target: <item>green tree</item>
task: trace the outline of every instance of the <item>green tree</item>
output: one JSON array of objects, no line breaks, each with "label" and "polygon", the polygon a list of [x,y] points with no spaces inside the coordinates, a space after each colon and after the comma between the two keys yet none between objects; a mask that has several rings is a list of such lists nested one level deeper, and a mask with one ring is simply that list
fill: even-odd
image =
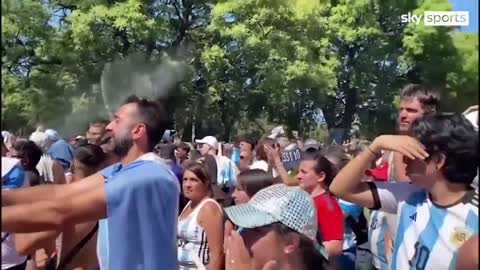
[{"label": "green tree", "polygon": [[125,96],[132,93],[160,97],[168,92],[167,107],[184,139],[189,140],[194,132],[197,137],[210,134],[230,139],[243,128],[250,133],[266,132],[257,125],[285,124],[290,129],[307,132],[318,127],[315,116],[321,108],[329,128],[338,128],[345,131],[345,138],[352,134],[352,123],[364,136],[371,137],[378,133],[391,132],[394,127],[399,88],[410,82],[428,83],[444,89],[445,109],[461,111],[478,96],[478,33],[463,33],[447,27],[432,27],[400,23],[400,16],[410,11],[421,13],[426,10],[450,10],[449,0],[397,1],[361,0],[310,1],[302,0],[219,0],[122,0],[44,0],[2,1],[2,125],[4,129],[30,131],[38,122],[59,128],[66,133],[83,132],[84,124],[94,117],[105,116]]},{"label": "green tree", "polygon": [[205,46],[202,57],[209,86],[209,94],[213,103],[217,105],[227,136],[230,132],[230,127],[243,112],[250,120],[264,114],[272,121],[286,124],[294,129],[309,127],[310,116],[326,94],[331,91],[335,82],[335,68],[337,61],[331,54],[325,30],[322,26],[326,24],[326,19],[323,15],[329,8],[316,2],[302,1],[261,1],[253,0],[245,1],[231,0],[219,3],[213,8],[211,22],[208,28],[210,35],[209,46]]}]

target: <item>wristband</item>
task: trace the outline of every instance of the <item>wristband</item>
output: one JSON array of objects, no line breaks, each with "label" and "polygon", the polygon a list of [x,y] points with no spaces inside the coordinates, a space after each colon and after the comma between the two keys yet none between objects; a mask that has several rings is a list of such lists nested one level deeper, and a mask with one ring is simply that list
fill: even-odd
[{"label": "wristband", "polygon": [[381,155],[381,153],[377,153],[370,148],[370,146],[365,147],[373,154],[377,157],[380,157]]}]

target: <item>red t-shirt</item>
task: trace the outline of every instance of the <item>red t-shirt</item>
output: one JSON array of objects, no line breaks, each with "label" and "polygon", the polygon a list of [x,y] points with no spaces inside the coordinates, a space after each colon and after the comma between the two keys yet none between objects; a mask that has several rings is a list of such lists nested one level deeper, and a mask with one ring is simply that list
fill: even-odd
[{"label": "red t-shirt", "polygon": [[328,192],[324,192],[323,194],[317,196],[313,199],[317,210],[318,228],[322,238],[322,241],[343,240],[344,227],[343,220],[343,216],[342,211],[339,204],[335,198]]}]

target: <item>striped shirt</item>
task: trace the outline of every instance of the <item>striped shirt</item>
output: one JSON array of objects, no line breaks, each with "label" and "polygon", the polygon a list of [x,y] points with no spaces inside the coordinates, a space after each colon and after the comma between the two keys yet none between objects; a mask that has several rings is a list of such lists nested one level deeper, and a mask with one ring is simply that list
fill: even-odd
[{"label": "striped shirt", "polygon": [[349,216],[353,219],[344,219],[344,235],[343,250],[347,250],[353,248],[357,246],[357,241],[355,232],[353,230],[351,222],[353,221],[358,222],[359,217],[362,213],[363,208],[361,206],[342,200],[338,200],[340,206],[343,212]]},{"label": "striped shirt", "polygon": [[372,211],[370,217],[368,225],[368,241],[371,252],[373,256],[373,262],[372,262],[376,269],[384,270],[388,270],[388,263],[387,258],[385,252],[385,235],[387,231],[387,215],[392,215],[386,212],[378,211]]},{"label": "striped shirt", "polygon": [[[180,270],[193,269],[204,270],[208,264],[209,260],[209,248],[206,234],[203,228],[199,225],[197,220],[199,212],[206,202],[213,202],[221,209],[220,205],[214,199],[205,199],[197,206],[193,210],[188,216],[178,220],[177,242],[178,250],[178,258]],[[190,206],[191,202],[188,203],[182,212],[181,217],[184,211]]]},{"label": "striped shirt", "polygon": [[415,269],[432,269],[436,270],[451,269],[455,266],[458,250],[465,240],[474,234],[478,234],[478,192],[472,189],[467,191],[466,195],[459,201],[446,207],[437,205],[431,201],[427,192],[413,184],[405,183],[372,183],[371,187],[375,201],[375,205],[380,210],[395,214],[394,218],[388,218],[387,222],[394,240],[394,249],[390,266],[392,270]]}]

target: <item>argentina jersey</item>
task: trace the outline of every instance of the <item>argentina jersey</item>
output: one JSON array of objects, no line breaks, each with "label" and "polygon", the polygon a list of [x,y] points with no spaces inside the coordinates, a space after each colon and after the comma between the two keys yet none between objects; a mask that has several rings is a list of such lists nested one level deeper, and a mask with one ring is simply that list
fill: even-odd
[{"label": "argentina jersey", "polygon": [[478,192],[471,188],[462,199],[455,203],[445,207],[439,206],[430,200],[427,192],[412,184],[406,183],[376,183],[371,185],[376,208],[380,207],[380,211],[392,213],[394,218],[388,218],[387,222],[394,240],[394,248],[390,264],[390,269],[395,270],[413,269],[417,270],[432,269],[436,270],[451,269],[455,266],[458,249],[471,235],[478,234]]},{"label": "argentina jersey", "polygon": [[388,270],[388,263],[387,256],[385,252],[385,236],[387,232],[388,228],[387,221],[387,215],[393,215],[388,213],[380,211],[372,211],[369,219],[368,226],[368,241],[370,250],[373,257],[373,265],[376,269],[383,270]]},{"label": "argentina jersey", "polygon": [[344,251],[357,246],[357,242],[356,235],[352,227],[352,222],[358,222],[359,217],[362,213],[363,209],[361,206],[342,200],[338,200],[341,209],[344,214],[344,234],[343,249]]}]

